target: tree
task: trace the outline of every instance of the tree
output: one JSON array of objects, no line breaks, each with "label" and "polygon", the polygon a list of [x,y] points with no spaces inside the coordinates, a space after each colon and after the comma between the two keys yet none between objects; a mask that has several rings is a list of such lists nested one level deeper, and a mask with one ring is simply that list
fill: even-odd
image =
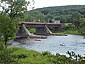
[{"label": "tree", "polygon": [[77,13],[72,14],[72,19],[74,25],[76,25],[74,26],[78,28],[80,26],[80,22],[79,21],[81,17],[81,15],[80,14],[76,12]]},{"label": "tree", "polygon": [[49,11],[47,10],[42,10],[41,13],[45,15],[47,15]]},{"label": "tree", "polygon": [[33,20],[34,18],[30,15],[27,13],[25,13],[24,16],[24,20],[27,22],[33,22]]},{"label": "tree", "polygon": [[67,21],[66,17],[64,16],[66,15],[62,15],[60,16],[60,20],[63,24],[63,22],[66,23]]},{"label": "tree", "polygon": [[5,14],[1,15],[0,16],[0,41],[3,42],[4,46],[5,44],[5,48],[7,48],[7,43],[8,41],[13,39],[16,33],[16,25],[15,21],[11,20],[9,16]]},{"label": "tree", "polygon": [[53,16],[50,14],[49,13],[46,17],[49,24],[50,21],[52,24],[53,20],[52,22]]},{"label": "tree", "polygon": [[81,18],[80,21],[80,27],[79,32],[84,35],[85,35],[85,18]]},{"label": "tree", "polygon": [[44,17],[42,13],[37,13],[39,14],[35,15],[35,18],[37,22],[43,22],[44,21]]},{"label": "tree", "polygon": [[[10,18],[16,18],[23,17],[22,13],[23,14],[26,10],[27,12],[27,7],[29,3],[29,0],[28,2],[25,0],[0,0],[0,1],[2,4],[5,3],[5,5],[1,5],[1,6],[3,10],[2,11],[8,14],[9,14]],[[8,7],[5,6],[6,4],[7,6]]]}]

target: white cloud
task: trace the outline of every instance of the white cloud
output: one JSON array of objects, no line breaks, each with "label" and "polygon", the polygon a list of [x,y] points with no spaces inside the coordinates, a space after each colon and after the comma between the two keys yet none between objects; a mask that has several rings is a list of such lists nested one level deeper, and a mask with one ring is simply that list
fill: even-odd
[{"label": "white cloud", "polygon": [[35,6],[34,4],[35,8],[39,8],[52,6],[57,6],[70,5],[85,5],[85,0],[35,0]]}]

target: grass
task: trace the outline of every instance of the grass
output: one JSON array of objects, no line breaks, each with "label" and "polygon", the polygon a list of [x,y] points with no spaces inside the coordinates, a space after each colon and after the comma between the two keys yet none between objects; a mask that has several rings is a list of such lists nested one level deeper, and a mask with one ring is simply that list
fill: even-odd
[{"label": "grass", "polygon": [[[77,64],[77,61],[76,60],[71,60],[71,59],[63,55],[57,54],[56,55],[52,54],[50,52],[47,52],[47,51],[46,52],[43,52],[41,53],[33,50],[27,50],[23,48],[18,48],[18,47],[9,48],[7,49],[8,51],[5,52],[4,54],[3,53],[2,54],[0,53],[0,64],[72,64],[73,63],[73,64]],[[2,57],[6,57],[4,59],[1,59]],[[10,61],[9,62],[7,60],[10,60],[11,59],[12,61]],[[84,64],[82,62],[80,64]],[[3,50],[2,52],[4,52]],[[8,59],[6,60],[6,58]],[[14,61],[13,63],[12,61]],[[8,62],[6,63],[6,62]],[[1,52],[1,51],[0,51]],[[1,61],[2,61],[2,62]]]},{"label": "grass", "polygon": [[66,30],[66,31],[55,32],[58,33],[70,34],[80,35],[80,33],[79,32],[74,30],[75,31],[70,30]]},{"label": "grass", "polygon": [[35,28],[31,28],[28,30],[32,33],[35,33],[36,31],[36,29]]},{"label": "grass", "polygon": [[69,30],[71,31],[68,30],[63,32],[65,33],[63,34],[79,34],[79,32],[77,31],[73,31]]}]

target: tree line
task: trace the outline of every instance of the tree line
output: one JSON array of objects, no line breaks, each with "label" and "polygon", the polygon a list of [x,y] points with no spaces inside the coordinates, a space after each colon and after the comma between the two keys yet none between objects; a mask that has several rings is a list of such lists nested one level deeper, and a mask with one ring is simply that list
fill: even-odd
[{"label": "tree line", "polygon": [[72,5],[68,6],[61,6],[51,7],[43,8],[32,10],[28,12],[26,12],[26,13],[28,17],[29,18],[30,15],[30,19],[27,19],[25,20],[28,21],[33,21],[34,18],[37,22],[38,21],[40,20],[42,22],[48,22],[50,19],[50,21],[55,20],[60,20],[62,23],[67,22],[67,23],[72,22],[72,16],[76,15],[74,14],[81,15],[83,17],[85,17],[85,6],[83,5]]}]

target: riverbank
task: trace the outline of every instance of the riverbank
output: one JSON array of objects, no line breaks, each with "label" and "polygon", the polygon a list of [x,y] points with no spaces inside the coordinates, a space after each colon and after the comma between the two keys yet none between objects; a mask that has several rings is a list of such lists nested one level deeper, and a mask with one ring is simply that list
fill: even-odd
[{"label": "riverbank", "polygon": [[60,31],[55,33],[59,33],[70,34],[79,35],[81,34],[77,31],[68,30],[64,31]]},{"label": "riverbank", "polygon": [[[14,64],[14,63],[17,63],[17,64],[72,64],[73,63],[73,64],[77,64],[77,61],[76,60],[72,60],[64,55],[56,54],[56,55],[52,54],[50,52],[43,52],[41,53],[33,50],[28,50],[23,48],[13,47],[13,48],[8,48],[7,50],[4,51],[0,51],[0,55],[1,57],[0,57],[0,64],[5,64],[6,63],[5,60],[7,61],[8,64]],[[80,64],[84,64],[83,62],[79,62]],[[7,61],[7,60],[12,60],[12,61]],[[4,56],[4,59],[3,59]],[[3,53],[5,53],[3,54]],[[1,53],[2,52],[2,53]],[[4,59],[5,59],[5,60]],[[6,59],[7,59],[7,60]],[[4,62],[5,62],[5,63]]]}]

